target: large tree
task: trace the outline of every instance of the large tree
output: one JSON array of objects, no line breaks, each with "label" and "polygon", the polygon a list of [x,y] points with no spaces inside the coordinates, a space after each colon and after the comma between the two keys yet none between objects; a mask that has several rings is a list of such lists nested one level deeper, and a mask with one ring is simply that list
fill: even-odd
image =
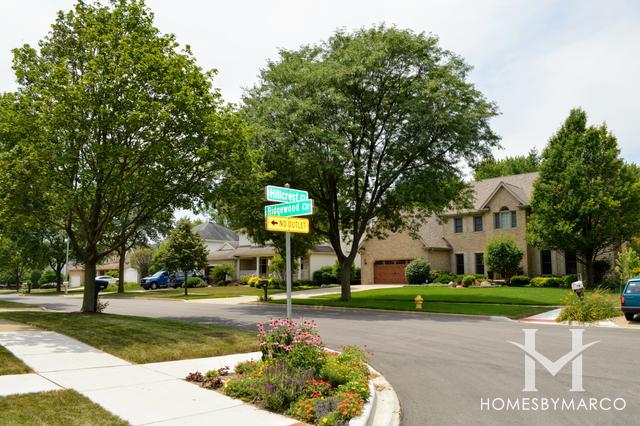
[{"label": "large tree", "polygon": [[573,109],[560,129],[552,137],[543,153],[539,179],[535,182],[531,205],[532,212],[528,225],[528,241],[539,248],[560,250],[564,253],[575,253],[579,262],[585,265],[587,286],[594,287],[594,262],[597,257],[614,249],[624,242],[640,233],[640,172],[637,166],[627,164],[621,159],[616,137],[604,126],[587,126],[587,114],[581,109]]},{"label": "large tree", "polygon": [[0,210],[17,210],[65,230],[78,260],[85,265],[85,286],[82,311],[94,312],[96,308],[96,264],[107,255],[132,240],[140,228],[163,212],[190,207],[214,184],[225,162],[226,153],[242,146],[234,139],[241,125],[234,114],[222,107],[219,94],[211,85],[212,71],[204,72],[197,64],[188,47],[180,50],[173,35],[162,34],[153,26],[153,15],[140,0],[113,0],[105,3],[78,2],[71,11],[59,13],[50,31],[36,49],[28,45],[14,50],[14,68],[19,86],[17,93],[6,97],[2,104],[10,111],[0,117],[10,122],[0,124],[0,129],[11,129],[12,144],[0,156],[0,183],[6,190],[0,196]]},{"label": "large tree", "polygon": [[489,158],[480,162],[474,166],[474,171],[473,173],[475,181],[484,179],[526,173],[535,172],[539,170],[540,162],[540,156],[535,148],[532,148],[527,155],[513,156],[508,156],[502,159]]},{"label": "large tree", "polygon": [[325,42],[302,47],[296,51],[281,50],[279,59],[269,62],[261,72],[259,82],[243,99],[245,114],[254,125],[253,142],[263,155],[260,161],[274,184],[290,183],[292,187],[308,190],[317,210],[312,219],[314,232],[332,244],[341,266],[342,300],[350,300],[350,268],[365,233],[384,235],[384,229],[416,228],[434,212],[441,211],[466,198],[460,168],[465,159],[471,162],[484,158],[499,139],[490,128],[489,121],[496,113],[496,106],[487,100],[468,80],[469,66],[458,56],[440,47],[435,36],[382,26],[350,32],[338,31]]}]

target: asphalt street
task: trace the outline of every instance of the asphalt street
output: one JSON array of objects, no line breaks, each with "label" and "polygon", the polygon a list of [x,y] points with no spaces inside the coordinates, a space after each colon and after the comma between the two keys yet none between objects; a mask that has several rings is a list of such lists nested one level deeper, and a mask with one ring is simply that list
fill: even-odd
[{"label": "asphalt street", "polygon": [[[570,361],[554,378],[536,362],[536,378],[537,392],[524,392],[525,353],[507,341],[524,343],[524,329],[537,328],[536,350],[554,362],[572,349],[570,327],[555,325],[539,325],[465,317],[387,312],[324,310],[294,306],[294,315],[316,320],[326,345],[335,349],[348,344],[365,346],[373,353],[370,363],[385,375],[394,387],[402,404],[402,425],[569,425],[640,424],[640,330],[589,327],[584,332],[583,343],[600,342],[582,352],[584,392],[570,392],[573,365]],[[285,305],[221,305],[171,301],[111,298],[107,309],[109,313],[145,316],[233,326],[255,330],[255,322],[285,315]],[[50,309],[72,311],[80,309],[80,298],[39,296],[0,296],[0,298],[42,305]],[[549,406],[543,411],[545,398]],[[516,401],[519,405],[517,410],[512,408]]]}]

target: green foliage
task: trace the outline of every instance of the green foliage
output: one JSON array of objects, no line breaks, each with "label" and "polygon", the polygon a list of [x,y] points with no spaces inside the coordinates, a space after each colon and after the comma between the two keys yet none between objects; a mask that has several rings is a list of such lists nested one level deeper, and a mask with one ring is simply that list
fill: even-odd
[{"label": "green foliage", "polygon": [[452,281],[456,282],[456,275],[452,273],[448,272],[433,271],[431,275],[431,281],[432,283],[441,284],[447,284]]},{"label": "green foliage", "polygon": [[[312,219],[315,233],[330,241],[339,259],[349,265],[357,255],[358,243],[367,231],[380,236],[388,229],[417,228],[432,214],[468,201],[469,191],[462,179],[461,165],[467,160],[473,163],[486,156],[499,140],[488,124],[497,113],[497,108],[467,79],[470,68],[459,56],[440,47],[436,36],[380,25],[351,32],[339,30],[326,41],[294,50],[281,50],[279,58],[266,64],[260,74],[259,82],[243,99],[243,111],[253,126],[252,143],[262,154],[258,161],[272,175],[268,179],[275,183],[289,182],[293,188],[307,189],[317,209]],[[254,229],[262,228],[260,184],[254,183],[248,186],[257,189],[255,208],[247,208],[236,196],[225,210],[228,218],[238,211],[255,211]],[[342,300],[350,299],[350,277],[342,277]],[[242,187],[236,180],[219,186],[221,192],[230,193],[229,188]],[[351,237],[346,250],[341,246],[344,235]]]},{"label": "green foliage", "polygon": [[[286,261],[283,257],[277,254],[272,257],[271,262],[269,266],[269,271],[277,276],[280,280],[286,280]],[[292,257],[292,273],[297,270],[299,266],[299,262],[297,257]]]},{"label": "green foliage", "polygon": [[[180,219],[169,237],[165,249],[161,254],[162,263],[171,271],[183,271],[185,274],[190,271],[203,269],[207,264],[208,249],[201,236],[192,232],[189,220]],[[185,285],[185,295],[189,294]]]},{"label": "green foliage", "polygon": [[534,172],[538,171],[541,159],[535,147],[526,155],[509,157],[499,160],[492,158],[484,160],[474,166],[474,180],[479,180],[504,176]]},{"label": "green foliage", "polygon": [[313,280],[317,285],[321,285],[334,284],[338,282],[338,278],[335,274],[335,269],[330,266],[324,266],[317,270],[313,272]]},{"label": "green foliage", "polygon": [[119,278],[119,272],[116,270],[110,270],[112,271],[107,271],[105,275],[107,275],[114,278]]},{"label": "green foliage", "polygon": [[39,288],[40,286],[39,280],[42,274],[39,270],[35,270],[31,272],[29,280],[30,280],[32,289],[33,288]]},{"label": "green foliage", "polygon": [[622,283],[626,283],[630,278],[634,278],[640,271],[640,257],[633,248],[627,247],[619,253],[616,262],[615,270]]},{"label": "green foliage", "polygon": [[[0,186],[3,190],[1,207],[38,222],[51,223],[68,232],[75,257],[90,271],[103,258],[129,241],[146,224],[157,219],[168,220],[175,209],[192,207],[229,169],[230,157],[239,162],[246,147],[245,129],[240,117],[229,108],[223,107],[219,93],[210,83],[215,72],[201,69],[188,47],[181,49],[173,35],[163,34],[155,27],[151,11],[139,0],[104,2],[77,2],[72,10],[59,13],[51,29],[35,48],[26,44],[14,50],[13,64],[18,84],[18,91],[0,105],[10,111],[0,115],[0,128],[11,129],[11,150],[0,158]],[[95,285],[86,282],[82,311],[95,311]]]},{"label": "green foliage", "polygon": [[466,275],[462,278],[461,283],[464,287],[469,287],[475,284],[476,279],[474,275]]},{"label": "green foliage", "polygon": [[[206,286],[206,283],[201,279],[197,277],[189,277],[186,281],[186,286],[189,288],[201,288]],[[183,283],[183,287],[185,286]]]},{"label": "green foliage", "polygon": [[578,281],[578,278],[576,274],[570,274],[562,277],[563,283],[559,286],[562,288],[571,288],[571,284],[574,282]]},{"label": "green foliage", "polygon": [[582,109],[574,109],[559,130],[552,137],[542,155],[539,179],[535,182],[531,205],[532,212],[528,225],[528,242],[534,246],[576,253],[577,258],[586,266],[586,285],[591,288],[597,283],[593,263],[599,256],[621,241],[626,241],[640,233],[640,171],[636,165],[626,163],[621,159],[616,137],[604,126],[587,126],[587,114]]},{"label": "green foliage", "polygon": [[518,271],[523,257],[523,252],[512,238],[506,237],[498,237],[488,241],[484,251],[484,261],[489,271],[500,273],[503,278],[508,279]]},{"label": "green foliage", "polygon": [[553,288],[563,287],[565,284],[565,279],[560,277],[534,277],[530,282],[530,287],[555,287]]},{"label": "green foliage", "polygon": [[50,270],[45,270],[41,275],[38,281],[38,282],[41,286],[43,284],[56,282],[56,274],[54,271]]},{"label": "green foliage", "polygon": [[235,275],[235,268],[230,264],[221,264],[216,266],[210,270],[210,277],[214,283],[218,283],[223,282],[227,280],[227,276],[232,277]]},{"label": "green foliage", "polygon": [[257,287],[259,282],[260,278],[256,276],[250,276],[247,281],[248,285],[252,287]]},{"label": "green foliage", "polygon": [[315,282],[316,281],[310,280],[306,280],[300,279],[302,280],[293,280],[292,284],[294,287],[298,287],[303,286],[308,287],[320,285]]},{"label": "green foliage", "polygon": [[530,284],[530,279],[528,276],[522,275],[518,275],[514,276],[510,279],[509,284],[511,286],[525,286]]},{"label": "green foliage", "polygon": [[150,269],[153,262],[153,258],[154,252],[152,248],[146,247],[141,247],[132,252],[130,257],[130,261],[132,266],[137,269],[141,277],[144,277],[150,274]]},{"label": "green foliage", "polygon": [[556,320],[557,322],[566,321],[593,322],[619,316],[621,313],[616,299],[607,293],[600,290],[594,290],[593,292],[584,294],[584,300],[580,300],[578,296],[572,292],[563,298],[563,302],[565,306]]},{"label": "green foliage", "polygon": [[405,275],[406,279],[409,284],[423,284],[427,282],[430,278],[431,274],[431,268],[429,263],[426,259],[417,258],[409,262],[405,268]]}]

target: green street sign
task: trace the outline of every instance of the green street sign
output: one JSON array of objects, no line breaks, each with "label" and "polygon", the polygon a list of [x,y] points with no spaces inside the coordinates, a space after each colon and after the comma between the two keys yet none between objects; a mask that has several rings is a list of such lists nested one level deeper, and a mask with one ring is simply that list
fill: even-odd
[{"label": "green street sign", "polygon": [[307,191],[293,189],[269,185],[265,187],[266,197],[267,201],[285,203],[306,200],[309,198]]},{"label": "green street sign", "polygon": [[306,200],[284,203],[265,206],[265,216],[271,216],[290,217],[312,215],[313,213],[313,200],[308,199]]}]

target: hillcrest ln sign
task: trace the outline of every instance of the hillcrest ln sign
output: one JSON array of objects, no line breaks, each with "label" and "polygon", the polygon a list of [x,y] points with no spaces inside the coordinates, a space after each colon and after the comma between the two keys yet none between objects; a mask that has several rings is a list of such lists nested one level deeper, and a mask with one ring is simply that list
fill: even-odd
[{"label": "hillcrest ln sign", "polygon": [[269,185],[265,189],[266,197],[267,201],[282,203],[294,202],[297,201],[307,200],[309,199],[307,191],[293,189]]}]

